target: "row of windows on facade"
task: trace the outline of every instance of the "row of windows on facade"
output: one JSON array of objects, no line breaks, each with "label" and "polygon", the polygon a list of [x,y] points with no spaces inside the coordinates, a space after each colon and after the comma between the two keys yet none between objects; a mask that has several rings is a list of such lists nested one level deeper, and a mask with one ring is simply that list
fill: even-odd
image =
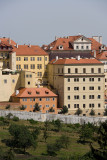
[{"label": "row of windows on facade", "polygon": [[86,49],[88,50],[89,48],[89,46],[86,46],[86,48],[83,46],[79,47],[77,44],[76,49],[83,49],[81,50]]},{"label": "row of windows on facade", "polygon": [[0,53],[0,56],[3,57],[5,56],[6,58],[8,55],[8,53]]},{"label": "row of windows on facade", "polygon": [[[94,67],[93,69],[92,67],[90,73],[96,73],[94,71]],[[78,69],[79,70],[80,69],[76,68],[75,69],[75,73],[79,73]],[[68,68],[68,73],[72,73],[71,70],[71,68]],[[86,70],[86,68],[83,68],[83,73],[87,73]],[[101,73],[101,68],[98,68],[98,73]],[[60,73],[61,71],[59,67],[58,69],[58,73]],[[62,73],[64,72],[62,67]]]},{"label": "row of windows on facade", "polygon": [[[27,64],[22,65],[24,66],[24,69],[29,69],[27,68],[34,69],[35,69],[35,64],[30,64],[30,66]],[[37,69],[42,69],[42,64],[37,64]],[[19,70],[17,69],[21,69],[21,65],[16,65],[16,69]],[[45,70],[47,68],[46,64],[45,66]]]},{"label": "row of windows on facade", "polygon": [[[21,61],[22,57],[16,57],[16,61]],[[35,57],[30,57],[30,61],[35,61]],[[37,61],[42,61],[42,57],[37,57]],[[29,60],[29,57],[23,57],[25,58],[22,60],[27,61]],[[47,57],[45,57],[45,61],[47,61]]]},{"label": "row of windows on facade", "polygon": [[[89,86],[89,90],[94,90],[94,86]],[[75,92],[76,91],[79,91],[79,87],[74,87]],[[67,90],[70,91],[71,89],[71,87],[67,87]],[[98,90],[101,90],[101,88],[102,87],[98,86]],[[85,88],[87,87],[83,87],[83,90],[87,89]]]},{"label": "row of windows on facade", "polygon": [[[79,78],[74,78],[74,82],[79,82]],[[93,81],[94,83],[94,78],[89,78],[89,81]],[[71,79],[69,78],[67,80],[69,83]],[[83,78],[83,82],[85,82],[86,78]],[[98,78],[98,81],[101,81],[101,78]]]},{"label": "row of windows on facade", "polygon": [[[74,95],[74,100],[77,100],[78,99],[79,101],[80,97],[79,95]],[[89,95],[89,99],[95,99],[95,95]],[[101,95],[99,95],[98,94],[97,99],[101,99]],[[72,99],[71,98],[70,94],[68,97],[67,95],[68,100]],[[86,95],[83,95],[83,99],[86,99]]]},{"label": "row of windows on facade", "polygon": [[[89,106],[89,108],[94,108],[95,107],[94,103],[90,103]],[[80,104],[74,104],[74,108],[79,108],[80,106]],[[101,106],[101,104],[99,102],[98,105],[99,109]],[[86,104],[83,104],[83,108],[86,108]],[[71,106],[72,105],[68,104],[68,108],[71,108]]]},{"label": "row of windows on facade", "polygon": [[[52,98],[46,98],[46,101],[50,101],[51,100],[55,101],[55,98],[50,99]],[[30,98],[31,103],[32,102],[36,100],[35,98]],[[27,98],[23,98],[23,101],[26,102],[27,102],[28,99]],[[39,101],[42,101],[42,98],[38,98]]]},{"label": "row of windows on facade", "polygon": [[[30,105],[30,108],[35,108],[35,105]],[[51,106],[49,105],[44,105],[48,108]],[[26,108],[29,106],[26,105],[22,105]],[[53,107],[55,107],[55,104],[52,104],[54,105],[50,105]],[[39,105],[40,108],[42,108],[42,105]]]}]

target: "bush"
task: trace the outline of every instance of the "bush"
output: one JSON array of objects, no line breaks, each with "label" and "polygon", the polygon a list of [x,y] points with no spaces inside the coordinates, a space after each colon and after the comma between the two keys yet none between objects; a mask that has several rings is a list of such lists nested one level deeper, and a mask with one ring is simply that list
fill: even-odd
[{"label": "bush", "polygon": [[10,105],[7,105],[5,109],[10,109]]},{"label": "bush", "polygon": [[105,108],[104,112],[104,116],[107,116],[107,108]]},{"label": "bush", "polygon": [[25,108],[23,104],[20,108],[20,110],[25,110]]},{"label": "bush", "polygon": [[92,109],[91,108],[90,115],[93,116],[95,115],[95,111]]},{"label": "bush", "polygon": [[55,111],[52,106],[49,110],[49,112],[54,112]]},{"label": "bush", "polygon": [[14,116],[12,120],[15,121],[19,121],[19,118],[15,116]]},{"label": "bush", "polygon": [[32,119],[27,120],[31,123],[29,124],[33,124],[32,125],[39,123],[38,122]]},{"label": "bush", "polygon": [[38,103],[36,103],[34,107],[33,112],[38,111],[40,111],[40,107]]},{"label": "bush", "polygon": [[68,113],[68,109],[67,106],[64,105],[62,108],[61,113],[63,114]]},{"label": "bush", "polygon": [[78,108],[75,114],[79,116],[81,113],[82,115],[82,110],[79,108]]},{"label": "bush", "polygon": [[4,117],[0,117],[0,121],[4,121]]}]

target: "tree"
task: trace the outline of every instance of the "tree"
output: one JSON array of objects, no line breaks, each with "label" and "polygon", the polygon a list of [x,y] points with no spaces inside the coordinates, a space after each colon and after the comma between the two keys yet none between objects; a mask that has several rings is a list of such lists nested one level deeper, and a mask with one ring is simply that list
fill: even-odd
[{"label": "tree", "polygon": [[32,146],[35,148],[36,148],[36,144],[37,146],[34,135],[30,132],[26,126],[22,125],[18,125],[12,124],[9,128],[9,132],[12,136],[12,144],[11,142],[12,147],[20,148],[23,149],[23,150],[25,154],[26,149]]},{"label": "tree", "polygon": [[62,115],[63,114],[68,113],[68,109],[67,106],[64,105],[61,110]]},{"label": "tree", "polygon": [[38,103],[36,103],[34,107],[33,112],[38,111],[40,111],[40,107]]},{"label": "tree", "polygon": [[81,113],[82,115],[82,110],[79,108],[78,108],[75,114],[79,116]]},{"label": "tree", "polygon": [[95,115],[95,111],[92,109],[91,108],[90,115],[93,116]]},{"label": "tree", "polygon": [[104,112],[104,116],[107,116],[107,108],[105,108]]},{"label": "tree", "polygon": [[49,112],[54,112],[55,111],[52,106],[49,110]]},{"label": "tree", "polygon": [[46,120],[44,123],[44,126],[46,131],[49,130],[50,123],[48,123],[50,122]]},{"label": "tree", "polygon": [[67,149],[69,144],[70,144],[70,140],[68,136],[64,135],[62,135],[59,140],[63,147]]},{"label": "tree", "polygon": [[47,130],[44,130],[43,133],[43,137],[46,143],[47,138],[49,137],[48,134]]},{"label": "tree", "polygon": [[61,121],[58,119],[54,121],[54,125],[57,127],[57,131],[60,131],[61,127]]}]

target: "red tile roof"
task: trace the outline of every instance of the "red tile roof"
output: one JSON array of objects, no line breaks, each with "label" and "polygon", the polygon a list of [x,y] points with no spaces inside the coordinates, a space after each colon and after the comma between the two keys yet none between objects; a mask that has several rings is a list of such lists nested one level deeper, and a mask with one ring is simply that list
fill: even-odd
[{"label": "red tile roof", "polygon": [[106,60],[107,60],[107,51],[102,51],[101,53],[97,54],[97,59]]},{"label": "red tile roof", "polygon": [[91,40],[91,50],[99,50],[102,44],[101,44],[94,39],[93,38],[89,38],[87,39]]},{"label": "red tile roof", "polygon": [[12,95],[12,96],[17,97],[23,98],[26,97],[26,98],[29,97],[36,97],[34,98],[39,97],[57,97],[57,95],[55,94],[47,88],[21,88],[19,89],[19,93],[17,96],[14,92]]},{"label": "red tile roof", "polygon": [[[4,44],[9,45],[9,38],[2,37],[4,38],[0,38],[1,42]],[[10,38],[10,45],[16,45],[16,43],[12,40]]]},{"label": "red tile roof", "polygon": [[26,56],[39,55],[37,56],[45,55],[49,55],[40,47],[35,45],[31,45],[31,47],[27,45],[18,45],[18,48],[14,47],[13,50],[15,53],[16,51],[16,55],[19,56],[24,56],[22,55]]},{"label": "red tile roof", "polygon": [[56,61],[54,60],[56,59],[52,60],[49,64],[102,64],[102,65],[104,64],[96,59],[79,59],[81,60],[73,59],[59,59]]}]

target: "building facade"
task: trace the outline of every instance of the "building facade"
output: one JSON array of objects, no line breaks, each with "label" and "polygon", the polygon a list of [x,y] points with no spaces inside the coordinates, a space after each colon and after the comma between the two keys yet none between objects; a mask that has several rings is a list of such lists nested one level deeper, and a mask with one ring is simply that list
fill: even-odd
[{"label": "building facade", "polygon": [[50,85],[54,88],[55,88],[58,94],[59,98],[59,106],[57,107],[63,107],[61,106],[65,105],[69,108],[69,113],[74,114],[78,108],[82,109],[83,113],[81,114],[85,115],[89,115],[91,109],[94,109],[97,116],[98,115],[103,114],[104,110],[104,64],[93,58],[89,59],[88,58],[84,59],[82,59],[78,56],[77,58],[65,59],[55,59],[50,62],[48,68],[48,74],[50,75],[48,78]]}]

